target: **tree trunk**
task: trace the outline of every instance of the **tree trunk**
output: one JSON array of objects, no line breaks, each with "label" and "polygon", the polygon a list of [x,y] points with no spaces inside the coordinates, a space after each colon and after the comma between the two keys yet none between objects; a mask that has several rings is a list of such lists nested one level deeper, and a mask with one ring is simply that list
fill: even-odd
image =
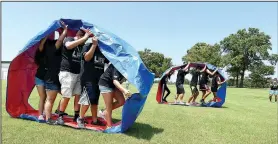
[{"label": "tree trunk", "polygon": [[243,88],[243,84],[244,80],[245,68],[241,74],[241,76],[239,88]]},{"label": "tree trunk", "polygon": [[239,86],[238,81],[239,77],[239,73],[237,71],[236,80],[236,85],[237,89]]}]

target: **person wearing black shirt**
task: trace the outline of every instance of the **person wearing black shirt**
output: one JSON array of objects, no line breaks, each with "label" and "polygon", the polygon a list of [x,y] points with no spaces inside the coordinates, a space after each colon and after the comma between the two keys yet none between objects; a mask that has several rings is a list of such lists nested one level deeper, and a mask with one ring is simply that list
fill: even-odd
[{"label": "person wearing black shirt", "polygon": [[208,69],[205,70],[205,71],[201,73],[201,76],[199,84],[200,91],[202,91],[202,100],[201,98],[200,103],[204,104],[205,102],[206,97],[211,93],[211,92],[208,86],[209,79],[209,75],[213,76],[217,71],[219,69],[215,69],[215,70],[216,71],[212,72]]},{"label": "person wearing black shirt", "polygon": [[[103,95],[103,96],[106,107],[106,109],[104,110],[100,110],[99,112],[99,116],[103,118],[107,121],[107,128],[110,128],[112,125],[112,110],[113,110],[122,106],[123,104],[124,106],[125,101],[124,94],[127,98],[128,97],[130,96],[130,92],[121,85],[126,79],[111,63],[109,66],[101,76],[99,82],[98,81],[100,93]],[[114,99],[117,101],[113,102],[113,100]]]},{"label": "person wearing black shirt", "polygon": [[46,122],[49,124],[55,124],[55,121],[51,119],[52,110],[54,102],[56,98],[57,94],[60,90],[60,84],[58,79],[59,67],[60,69],[61,52],[60,48],[67,33],[67,26],[64,22],[60,21],[61,24],[64,29],[62,34],[59,36],[58,40],[49,40],[51,39],[44,38],[40,44],[40,46],[43,46],[45,50],[45,58],[47,71],[44,77],[45,83],[45,87],[47,96],[45,104],[45,108]]},{"label": "person wearing black shirt", "polygon": [[79,116],[79,112],[80,106],[78,103],[80,96],[81,92],[80,73],[81,52],[84,45],[87,40],[92,34],[90,30],[81,28],[78,32],[77,32],[75,37],[68,37],[64,40],[64,44],[62,48],[62,57],[59,76],[59,80],[61,84],[61,89],[62,99],[60,103],[59,114],[59,118],[58,116],[57,122],[60,126],[64,124],[63,116],[66,114],[64,112],[66,109],[69,101],[72,96],[75,96],[74,103],[74,112],[75,112],[73,121],[74,120],[75,122]]},{"label": "person wearing black shirt", "polygon": [[[39,106],[39,115],[38,119],[40,120],[44,120],[43,113],[46,96],[45,85],[44,77],[47,70],[46,71],[45,58],[45,51],[43,47],[43,45],[40,45],[38,49],[37,49],[35,54],[35,58],[34,60],[38,67],[37,70],[35,77],[35,84],[40,97]],[[42,40],[45,41],[45,39]]]},{"label": "person wearing black shirt", "polygon": [[[184,83],[185,75],[188,74],[188,69],[190,65],[190,63],[189,63],[185,66],[181,67],[181,68],[178,72],[177,76],[176,83],[177,94],[175,98],[175,103],[184,104],[183,102],[184,92],[185,94],[184,85],[183,87]],[[177,102],[178,98],[180,98],[180,99],[179,103],[178,100]]]},{"label": "person wearing black shirt", "polygon": [[[165,102],[167,102],[167,100],[166,100],[170,93],[171,93],[167,85],[167,83],[174,71],[171,71],[163,77],[161,81],[162,83],[162,85],[164,88],[162,101]],[[164,96],[166,90],[167,94]]]},{"label": "person wearing black shirt", "polygon": [[216,72],[213,77],[212,80],[211,87],[211,91],[212,91],[214,96],[213,100],[210,100],[216,102],[217,98],[218,98],[217,94],[218,88],[219,86],[226,82],[226,80],[222,82],[221,81],[220,76],[218,72]]},{"label": "person wearing black shirt", "polygon": [[93,43],[85,44],[82,51],[81,70],[81,81],[82,93],[79,102],[80,105],[81,103],[81,109],[79,118],[77,119],[77,123],[79,128],[83,128],[85,127],[85,123],[84,118],[87,111],[90,105],[91,105],[92,120],[91,124],[96,125],[104,125],[102,122],[97,119],[97,111],[100,93],[98,84],[100,77],[104,72],[104,68],[105,64],[109,63],[109,62],[106,58],[101,52],[98,46],[98,42],[96,37],[92,38]]},{"label": "person wearing black shirt", "polygon": [[278,86],[276,77],[271,84],[270,86],[269,99],[271,103],[272,101],[272,97],[274,94],[275,98],[275,102],[277,102],[278,90]]},{"label": "person wearing black shirt", "polygon": [[200,73],[201,73],[205,70],[206,66],[202,69],[201,66],[197,65],[195,69],[193,69],[191,75],[192,73],[192,76],[190,84],[191,93],[192,93],[191,97],[189,98],[187,103],[185,104],[190,105],[191,100],[192,102],[192,104],[195,105],[196,103],[195,104],[196,99],[199,94],[199,92],[197,86],[199,81]]}]

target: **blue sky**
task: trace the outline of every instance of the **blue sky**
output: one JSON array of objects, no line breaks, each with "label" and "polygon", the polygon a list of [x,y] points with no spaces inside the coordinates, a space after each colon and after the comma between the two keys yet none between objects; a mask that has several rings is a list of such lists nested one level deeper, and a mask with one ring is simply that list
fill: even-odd
[{"label": "blue sky", "polygon": [[271,2],[101,2],[9,2],[2,2],[2,60],[12,60],[28,41],[40,31],[46,28],[54,20],[62,18],[82,19],[89,22],[100,26],[110,31],[124,39],[132,45],[136,50],[142,50],[149,47],[152,51],[160,52],[173,59],[173,64],[182,64],[181,58],[189,48],[198,42],[204,42],[213,44],[218,42],[230,34],[235,32],[239,29],[251,27],[255,27],[259,29],[272,37],[273,48],[272,53],[277,53],[277,28],[278,24],[277,15],[277,3]]}]

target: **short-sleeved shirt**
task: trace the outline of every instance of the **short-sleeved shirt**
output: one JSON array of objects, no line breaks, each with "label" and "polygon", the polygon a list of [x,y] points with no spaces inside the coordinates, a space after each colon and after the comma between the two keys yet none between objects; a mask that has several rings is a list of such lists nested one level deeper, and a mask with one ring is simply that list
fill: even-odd
[{"label": "short-sleeved shirt", "polygon": [[90,49],[92,45],[92,43],[89,43],[84,45],[82,50],[81,67],[81,82],[89,82],[98,83],[100,77],[104,72],[105,63],[109,63],[108,59],[103,55],[98,47],[96,47],[95,51],[91,60],[89,61],[85,61],[84,57],[85,55]]},{"label": "short-sleeved shirt", "polygon": [[197,86],[199,80],[200,74],[200,72],[196,70],[193,70],[192,72],[192,76],[190,84],[192,86]]},{"label": "short-sleeved shirt", "polygon": [[209,74],[205,71],[201,73],[200,84],[200,85],[205,84],[207,84],[209,80],[208,75]]},{"label": "short-sleeved shirt", "polygon": [[184,83],[185,75],[189,73],[188,72],[182,69],[181,68],[178,72],[176,81],[176,85],[181,85],[182,84],[183,86]]},{"label": "short-sleeved shirt", "polygon": [[57,40],[47,40],[44,46],[45,51],[45,55],[47,71],[46,74],[44,78],[47,83],[59,84],[59,80],[58,75],[60,70],[61,58],[61,48],[57,49],[55,45],[55,44]]},{"label": "short-sleeved shirt", "polygon": [[106,70],[101,76],[98,84],[102,86],[104,86],[110,88],[115,88],[115,85],[113,84],[113,80],[116,80],[120,82],[121,83],[123,83],[123,81],[125,78],[111,63],[108,68]]},{"label": "short-sleeved shirt", "polygon": [[270,89],[273,90],[278,90],[278,85],[276,84],[277,85],[271,84]]},{"label": "short-sleeved shirt", "polygon": [[44,76],[45,76],[47,70],[45,62],[45,50],[41,51],[38,50],[40,49],[38,49],[35,54],[35,61],[38,66],[36,73],[36,75],[35,76],[40,79],[43,80],[44,80]]},{"label": "short-sleeved shirt", "polygon": [[70,42],[75,40],[74,39],[73,37],[67,37],[64,41],[62,49],[62,59],[61,64],[60,71],[65,71],[70,72],[75,74],[79,74],[80,73],[81,53],[83,46],[84,45],[79,45],[76,47],[72,49],[67,49],[65,45],[66,42]]},{"label": "short-sleeved shirt", "polygon": [[218,88],[219,84],[218,86],[218,80],[219,82],[220,78],[219,76],[213,76],[211,86],[213,88]]},{"label": "short-sleeved shirt", "polygon": [[162,82],[162,83],[166,84],[169,80],[171,76],[169,75],[164,76],[161,80]]}]

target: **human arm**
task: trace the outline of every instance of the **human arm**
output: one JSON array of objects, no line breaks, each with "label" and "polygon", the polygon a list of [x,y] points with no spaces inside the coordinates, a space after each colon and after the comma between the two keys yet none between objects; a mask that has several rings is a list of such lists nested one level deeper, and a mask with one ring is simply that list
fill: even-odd
[{"label": "human arm", "polygon": [[47,39],[47,37],[46,37],[42,39],[39,46],[39,51],[42,52],[44,48],[44,45]]},{"label": "human arm", "polygon": [[217,72],[218,68],[216,68],[214,72],[212,72],[208,69],[206,69],[206,72],[211,75],[213,75]]},{"label": "human arm", "polygon": [[93,57],[95,51],[98,44],[97,38],[95,37],[93,37],[92,40],[93,43],[90,48],[88,52],[85,52],[84,57],[85,61],[90,61]]},{"label": "human arm", "polygon": [[125,89],[121,84],[120,81],[125,78],[120,74],[120,72],[115,69],[113,73],[113,84],[126,96],[130,96],[130,94],[129,90]]},{"label": "human arm", "polygon": [[62,21],[60,21],[61,25],[62,25],[64,30],[63,31],[63,32],[59,37],[55,44],[56,49],[59,49],[61,46],[65,37],[66,37],[67,33],[67,26],[69,25],[64,25],[66,24]]},{"label": "human arm", "polygon": [[201,73],[205,71],[207,67],[206,68],[206,64],[203,69],[200,71]]},{"label": "human arm", "polygon": [[221,85],[227,81],[225,80],[221,82],[221,80],[219,76],[217,80],[218,85]]},{"label": "human arm", "polygon": [[183,69],[184,71],[188,69],[190,65],[190,62],[188,62],[187,66]]},{"label": "human arm", "polygon": [[81,38],[77,40],[65,42],[65,45],[67,49],[72,49],[85,42],[89,37],[92,33],[89,29],[81,29],[85,31],[85,35]]}]

